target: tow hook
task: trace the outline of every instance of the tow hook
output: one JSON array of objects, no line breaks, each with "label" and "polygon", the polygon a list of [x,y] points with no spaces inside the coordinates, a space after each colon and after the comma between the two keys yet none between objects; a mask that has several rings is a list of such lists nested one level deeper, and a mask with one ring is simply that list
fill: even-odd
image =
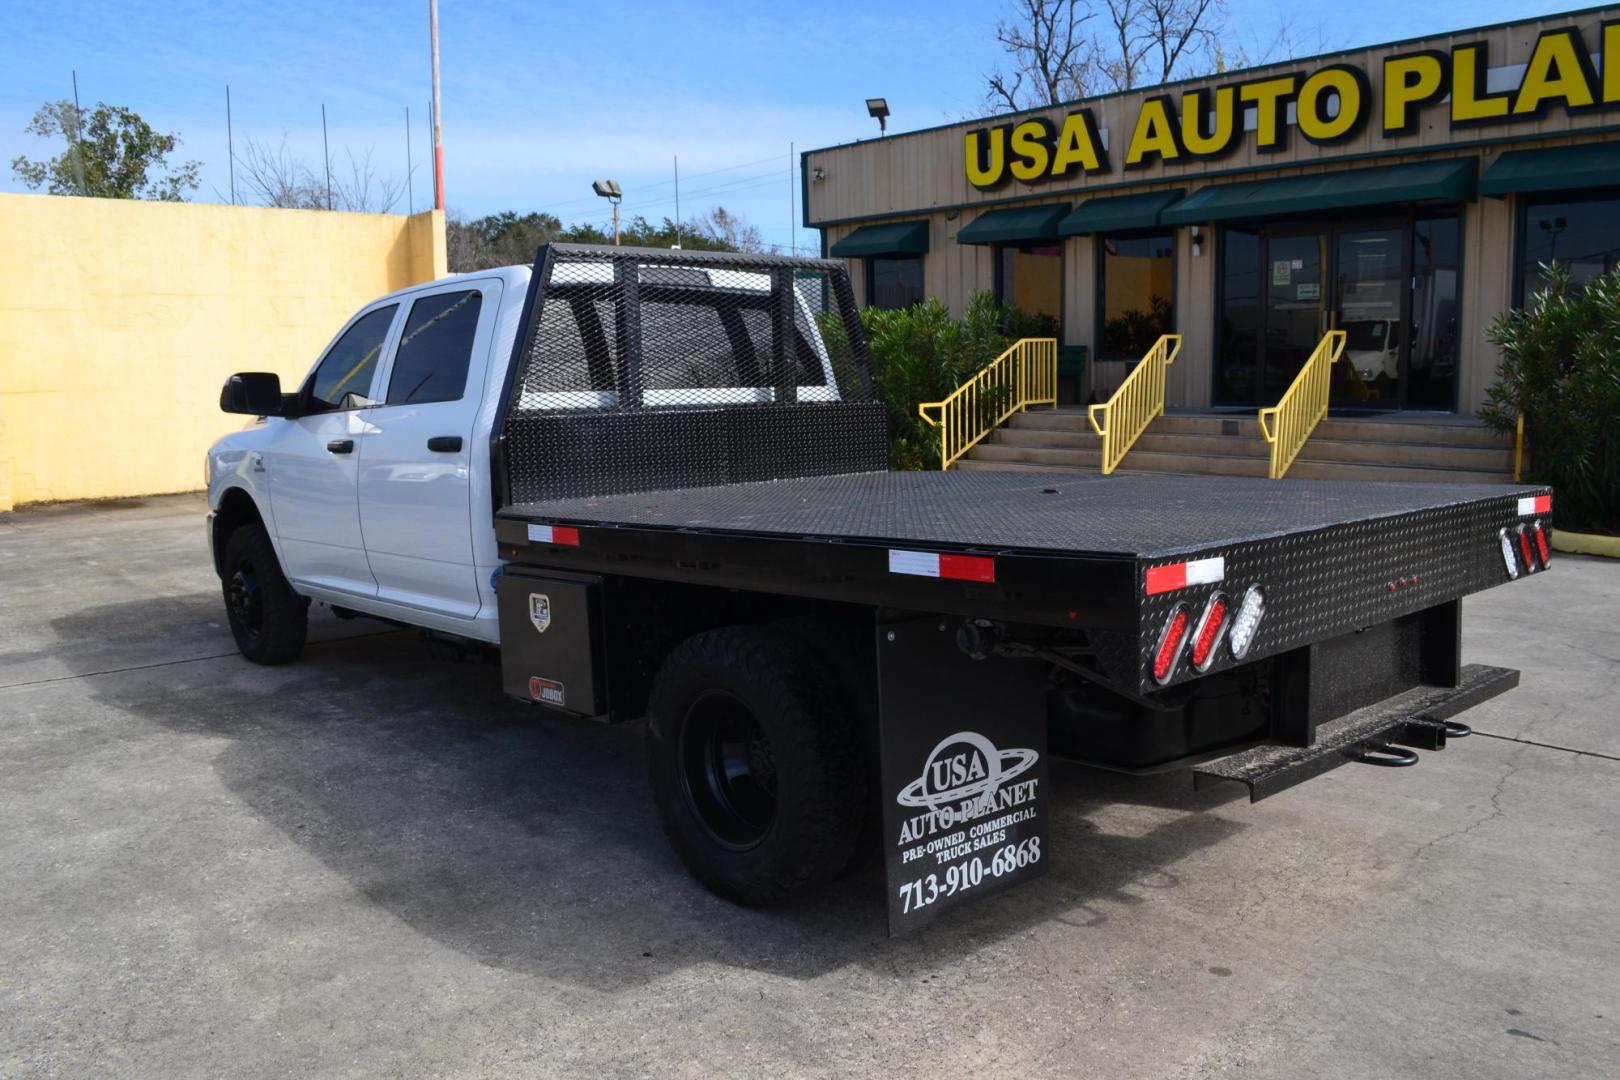
[{"label": "tow hook", "polygon": [[1466,737],[1472,734],[1472,728],[1468,725],[1460,722],[1449,720],[1443,721],[1447,737],[1453,739]]},{"label": "tow hook", "polygon": [[1382,743],[1374,743],[1359,748],[1350,754],[1353,761],[1383,767],[1406,767],[1418,764],[1419,757],[1416,751]]}]

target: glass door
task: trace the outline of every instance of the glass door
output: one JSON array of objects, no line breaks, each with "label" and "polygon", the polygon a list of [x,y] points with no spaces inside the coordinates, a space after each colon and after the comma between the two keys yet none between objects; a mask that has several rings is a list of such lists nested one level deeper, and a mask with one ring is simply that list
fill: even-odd
[{"label": "glass door", "polygon": [[1325,273],[1330,234],[1321,230],[1228,227],[1222,230],[1221,306],[1216,391],[1217,404],[1243,406],[1276,404],[1328,327]]},{"label": "glass door", "polygon": [[1329,236],[1321,231],[1267,237],[1265,334],[1260,383],[1262,399],[1272,404],[1285,392],[1319,342],[1327,327],[1324,272]]},{"label": "glass door", "polygon": [[1328,329],[1343,329],[1347,336],[1345,353],[1332,372],[1331,406],[1337,410],[1414,408],[1455,409],[1459,251],[1459,221],[1454,211],[1441,210],[1425,216],[1304,226],[1298,225],[1233,226],[1221,229],[1220,301],[1215,397],[1218,406],[1275,405]]},{"label": "glass door", "polygon": [[1354,408],[1398,407],[1404,338],[1402,309],[1405,298],[1404,248],[1408,230],[1402,227],[1340,229],[1336,235],[1336,271],[1333,294],[1333,324],[1347,333],[1345,352],[1333,371],[1331,405]]}]

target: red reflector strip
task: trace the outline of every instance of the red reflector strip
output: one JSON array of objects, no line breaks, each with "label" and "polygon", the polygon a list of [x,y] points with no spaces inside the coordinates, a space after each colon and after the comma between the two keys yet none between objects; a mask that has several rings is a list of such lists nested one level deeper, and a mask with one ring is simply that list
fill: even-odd
[{"label": "red reflector strip", "polygon": [[1195,668],[1202,668],[1220,634],[1226,620],[1227,608],[1226,602],[1218,598],[1210,604],[1204,616],[1191,652],[1191,661]]},{"label": "red reflector strip", "polygon": [[1224,581],[1224,557],[1215,557],[1147,568],[1145,579],[1145,594],[1151,596],[1197,584],[1209,584]]},{"label": "red reflector strip", "polygon": [[532,524],[527,525],[527,536],[530,542],[569,546],[580,546],[579,530],[575,527]]},{"label": "red reflector strip", "polygon": [[1186,635],[1190,616],[1187,608],[1179,607],[1167,625],[1154,659],[1153,674],[1154,678],[1161,683],[1167,681],[1169,677]]},{"label": "red reflector strip", "polygon": [[1520,498],[1518,502],[1518,515],[1523,516],[1550,513],[1551,509],[1551,495],[1542,495],[1540,496]]},{"label": "red reflector strip", "polygon": [[995,560],[989,557],[889,549],[889,571],[893,573],[976,582],[995,583]]},{"label": "red reflector strip", "polygon": [[1550,552],[1549,541],[1545,524],[1537,521],[1532,527],[1534,531],[1542,563],[1546,565],[1550,560]]}]

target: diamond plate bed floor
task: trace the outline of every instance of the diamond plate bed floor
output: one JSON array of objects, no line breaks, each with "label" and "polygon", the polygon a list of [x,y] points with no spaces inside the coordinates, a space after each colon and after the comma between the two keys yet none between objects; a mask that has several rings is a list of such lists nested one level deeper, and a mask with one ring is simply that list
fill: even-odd
[{"label": "diamond plate bed floor", "polygon": [[524,503],[505,508],[499,516],[513,520],[694,531],[756,536],[804,536],[907,543],[964,545],[1001,550],[1151,557],[1516,495],[1531,489],[1500,485],[1461,485],[1212,478],[1180,475],[1078,476],[1073,473],[869,472],[841,475]]}]

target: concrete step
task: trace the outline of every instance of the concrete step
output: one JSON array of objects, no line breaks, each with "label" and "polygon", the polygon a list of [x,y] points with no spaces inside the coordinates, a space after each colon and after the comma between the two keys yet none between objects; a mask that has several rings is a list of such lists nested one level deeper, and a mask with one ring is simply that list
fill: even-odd
[{"label": "concrete step", "polygon": [[[1295,461],[1288,473],[1289,478],[1308,479],[1382,480],[1467,483],[1502,483],[1508,478],[1498,470],[1430,464],[1397,464],[1384,461],[1359,461],[1311,460],[1302,458]],[[1268,471],[1267,455],[1168,452],[1147,450],[1138,445],[1128,454],[1123,465],[1130,471],[1265,477]],[[1096,449],[1025,446],[986,441],[975,448],[961,465],[972,467],[984,465],[1095,472],[1101,468],[1100,451]]]},{"label": "concrete step", "polygon": [[[1326,437],[1313,435],[1301,453],[1301,460],[1463,469],[1506,474],[1511,471],[1512,451],[1505,447],[1482,447],[1464,444],[1370,442]],[[1269,448],[1257,433],[1248,437],[1226,435],[1161,431],[1156,422],[1135,444],[1126,458],[1141,452],[1194,455],[1221,455],[1269,458]],[[990,444],[1035,449],[1097,450],[1101,441],[1094,433],[1024,427],[999,428],[989,439]]]},{"label": "concrete step", "polygon": [[[1501,484],[1508,480],[1502,474],[1454,468],[1423,468],[1411,465],[1363,465],[1349,461],[1295,461],[1287,479],[1373,479],[1403,483],[1446,484]],[[1098,473],[1102,465],[1095,454],[1080,450],[1057,450],[1053,452],[1026,452],[1020,457],[1010,457],[990,447],[982,447],[985,453],[963,458],[952,467],[972,470],[1029,471],[1033,473]],[[1124,468],[1115,471],[1116,476],[1122,473],[1190,473],[1199,476],[1265,476],[1265,460],[1214,455],[1207,457],[1181,457],[1164,453],[1131,454]]]},{"label": "concrete step", "polygon": [[[1383,445],[1399,443],[1497,448],[1511,448],[1512,440],[1467,417],[1423,419],[1407,416],[1395,419],[1330,417],[1320,422],[1312,438],[1362,441]],[[1223,435],[1259,438],[1258,422],[1254,411],[1228,414],[1195,414],[1171,413],[1156,419],[1150,429],[1153,433]],[[1011,417],[1006,427],[1017,430],[1048,430],[1090,433],[1084,409],[1065,407],[1058,409],[1033,409]]]}]

